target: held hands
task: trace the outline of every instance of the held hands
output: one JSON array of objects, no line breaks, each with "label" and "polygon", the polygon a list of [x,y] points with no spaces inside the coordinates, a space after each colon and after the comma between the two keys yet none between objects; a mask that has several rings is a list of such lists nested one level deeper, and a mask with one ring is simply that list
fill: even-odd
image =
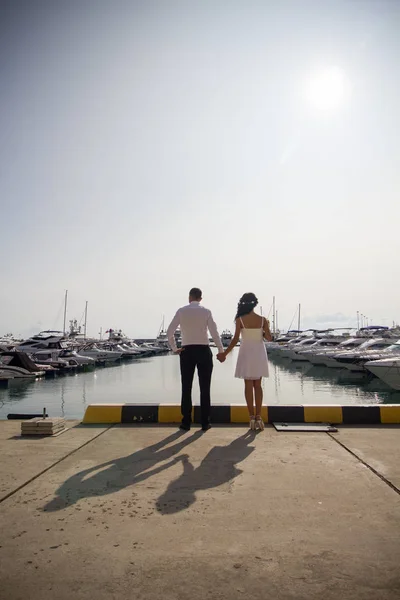
[{"label": "held hands", "polygon": [[176,355],[180,355],[183,351],[185,349],[181,348],[179,348],[173,353]]},{"label": "held hands", "polygon": [[226,356],[225,352],[219,352],[217,355],[217,360],[222,363],[225,362],[226,358]]}]

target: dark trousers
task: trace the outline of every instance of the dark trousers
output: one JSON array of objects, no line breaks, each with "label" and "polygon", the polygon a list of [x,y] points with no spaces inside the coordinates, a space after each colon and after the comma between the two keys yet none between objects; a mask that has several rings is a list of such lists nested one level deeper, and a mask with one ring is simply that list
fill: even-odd
[{"label": "dark trousers", "polygon": [[210,419],[210,408],[211,402],[210,393],[211,379],[213,367],[213,362],[212,353],[210,347],[205,345],[186,345],[180,355],[180,362],[182,389],[181,409],[182,415],[182,423],[188,425],[191,423],[192,402],[192,388],[194,373],[197,366],[200,391],[201,415],[201,420],[203,426],[208,424]]}]

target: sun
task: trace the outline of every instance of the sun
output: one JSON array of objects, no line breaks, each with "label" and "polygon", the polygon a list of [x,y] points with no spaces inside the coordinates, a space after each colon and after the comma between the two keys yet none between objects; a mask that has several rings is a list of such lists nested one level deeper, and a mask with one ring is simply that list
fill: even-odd
[{"label": "sun", "polygon": [[345,98],[345,76],[343,71],[337,67],[328,67],[312,75],[308,80],[306,84],[305,91],[306,98],[310,104],[320,111],[331,111],[339,108],[343,105]]}]

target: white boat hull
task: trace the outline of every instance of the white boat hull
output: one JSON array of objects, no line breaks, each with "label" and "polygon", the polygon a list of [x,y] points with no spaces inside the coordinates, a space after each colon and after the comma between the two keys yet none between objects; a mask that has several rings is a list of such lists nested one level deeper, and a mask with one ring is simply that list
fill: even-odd
[{"label": "white boat hull", "polygon": [[332,368],[338,368],[342,369],[343,367],[337,360],[331,357],[327,357],[322,359],[325,366]]},{"label": "white boat hull", "polygon": [[327,358],[322,355],[319,356],[316,354],[312,355],[309,355],[308,360],[315,366],[326,366],[326,362],[325,364],[326,359]]},{"label": "white boat hull", "polygon": [[123,353],[112,352],[106,351],[102,352],[102,351],[97,352],[88,350],[88,351],[82,350],[78,353],[83,356],[86,356],[100,362],[114,362],[118,361],[121,357]]},{"label": "white boat hull", "polygon": [[391,387],[396,390],[400,390],[400,360],[395,360],[385,359],[378,361],[372,361],[364,365],[366,369],[371,372],[384,382]]},{"label": "white boat hull", "polygon": [[352,372],[365,372],[365,369],[363,365],[362,364],[352,363],[342,363],[338,362],[338,365],[340,365],[345,369]]},{"label": "white boat hull", "polygon": [[2,365],[1,368],[2,373],[6,373],[5,377],[7,377],[7,373],[9,379],[35,379],[44,376],[44,371],[31,372],[27,370],[20,367],[15,367],[11,366],[9,367],[6,365]]},{"label": "white boat hull", "polygon": [[0,381],[4,381],[6,380],[13,379],[14,377],[14,375],[12,373],[4,371],[5,370],[0,370]]}]

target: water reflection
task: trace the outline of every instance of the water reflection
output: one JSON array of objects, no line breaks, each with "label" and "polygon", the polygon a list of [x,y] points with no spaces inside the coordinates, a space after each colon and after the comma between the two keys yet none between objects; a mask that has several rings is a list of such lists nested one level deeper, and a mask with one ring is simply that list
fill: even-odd
[{"label": "water reflection", "polygon": [[[50,416],[64,416],[68,418],[81,418],[88,404],[93,403],[166,403],[175,404],[180,402],[180,381],[179,360],[177,356],[171,355],[123,363],[115,366],[44,380],[11,380],[7,389],[0,389],[0,418],[5,418],[9,412],[40,412],[45,406]],[[345,404],[400,403],[400,392],[392,391],[380,379],[345,380],[339,370],[321,366],[314,366],[309,363],[295,363],[288,359],[272,356],[270,363],[270,378],[263,381],[265,404]],[[214,404],[244,404],[243,382],[234,378],[237,354],[233,351],[223,365],[215,362],[212,386],[212,399]],[[193,391],[194,402],[198,403],[199,387],[195,377]]]},{"label": "water reflection", "polygon": [[[269,357],[272,363],[278,365],[281,370],[291,374],[291,378],[297,377],[302,383],[309,378],[314,395],[329,392],[332,397],[331,403],[341,403],[345,404],[358,403],[362,404],[373,403],[400,403],[400,392],[393,390],[386,384],[377,378],[365,373],[354,373],[345,370],[335,369],[320,365],[313,365],[307,362],[294,362],[287,358],[277,356]],[[324,403],[328,403],[326,399],[320,399]],[[315,398],[309,403],[316,403]],[[309,391],[309,385],[306,390]]]}]

